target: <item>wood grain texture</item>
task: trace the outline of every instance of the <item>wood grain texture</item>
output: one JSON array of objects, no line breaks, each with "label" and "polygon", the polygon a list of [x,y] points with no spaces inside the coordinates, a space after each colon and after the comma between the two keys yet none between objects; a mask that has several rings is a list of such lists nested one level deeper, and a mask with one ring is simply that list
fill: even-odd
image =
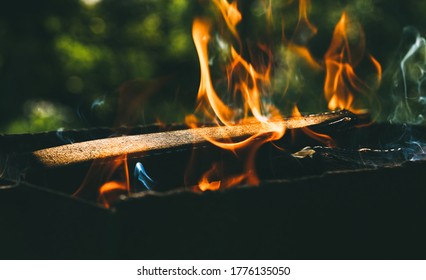
[{"label": "wood grain texture", "polygon": [[[267,133],[270,131],[270,126],[259,123],[252,124],[243,124],[230,127],[205,127],[137,135],[114,137],[64,145],[35,151],[33,154],[37,160],[43,165],[49,167],[59,167],[74,164],[92,161],[96,159],[106,159],[125,154],[131,155],[162,150],[190,145],[202,144],[207,142],[206,138],[215,140],[243,138],[258,134]],[[292,129],[339,121],[349,121],[356,117],[350,111],[338,111],[287,119],[274,124],[279,125],[283,125],[288,129]]]}]

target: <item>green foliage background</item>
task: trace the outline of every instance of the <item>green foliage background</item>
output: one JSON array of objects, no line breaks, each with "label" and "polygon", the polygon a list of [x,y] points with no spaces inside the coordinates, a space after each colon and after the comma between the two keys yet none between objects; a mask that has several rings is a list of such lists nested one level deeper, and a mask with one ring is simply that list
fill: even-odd
[{"label": "green foliage background", "polygon": [[[107,126],[145,124],[157,121],[168,122],[182,122],[185,115],[194,111],[199,79],[199,71],[197,58],[191,37],[191,26],[195,16],[213,16],[208,0],[103,0],[96,2],[72,0],[42,0],[37,1],[8,1],[0,11],[0,133],[22,133],[57,129],[61,127],[67,129],[103,125]],[[397,50],[404,26],[411,25],[417,27],[422,34],[426,34],[426,2],[410,0],[356,0],[352,1],[312,0],[310,19],[320,30],[309,46],[315,56],[321,58],[329,44],[334,26],[344,9],[361,22],[365,30],[368,50],[386,67],[398,59]],[[281,39],[281,24],[284,17],[286,32],[290,35],[297,21],[297,1],[284,1],[272,0],[274,25],[272,30],[264,31],[264,14],[261,0],[240,0],[239,7],[243,10],[244,20],[239,29],[246,41],[271,40],[279,43]],[[301,85],[300,91],[318,90],[318,99],[322,94],[322,85],[315,84],[308,89]],[[386,88],[382,88],[382,98],[386,100]]]}]

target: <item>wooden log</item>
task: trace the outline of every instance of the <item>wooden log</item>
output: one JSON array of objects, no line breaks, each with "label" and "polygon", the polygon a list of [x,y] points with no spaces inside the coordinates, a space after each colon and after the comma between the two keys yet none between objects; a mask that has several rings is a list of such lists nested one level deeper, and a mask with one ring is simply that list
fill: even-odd
[{"label": "wooden log", "polygon": [[[124,154],[128,155],[146,153],[192,145],[202,144],[207,142],[206,138],[216,140],[243,138],[262,133],[268,133],[271,128],[267,125],[259,123],[252,124],[242,124],[229,127],[206,127],[154,133],[106,138],[84,142],[69,144],[35,151],[33,154],[38,162],[47,167],[60,167],[80,163],[88,162],[98,159],[104,159],[113,158]],[[324,123],[343,122],[347,122],[354,119],[355,115],[348,111],[344,110],[300,117],[289,118],[276,123],[276,125],[283,125],[288,129],[300,128]]]}]

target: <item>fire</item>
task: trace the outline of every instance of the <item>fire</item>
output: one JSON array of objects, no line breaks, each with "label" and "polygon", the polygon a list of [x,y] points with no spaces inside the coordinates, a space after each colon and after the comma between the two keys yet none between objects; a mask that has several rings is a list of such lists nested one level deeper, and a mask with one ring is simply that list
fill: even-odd
[{"label": "fire", "polygon": [[[354,70],[360,63],[364,57],[365,45],[365,39],[363,31],[360,26],[356,25],[350,21],[346,13],[343,13],[340,20],[334,30],[331,44],[325,55],[326,76],[325,80],[324,89],[325,97],[328,102],[328,107],[330,110],[343,109],[348,109],[356,113],[362,112],[364,108],[355,107],[354,104],[355,99],[367,94],[371,91],[369,86],[361,79],[357,75]],[[380,82],[382,72],[381,67],[377,60],[373,57],[369,56],[370,61],[376,69],[378,82]]]},{"label": "fire", "polygon": [[[201,71],[201,78],[198,93],[198,99],[201,106],[203,99],[206,99],[215,113],[217,118],[224,124],[228,124],[232,118],[234,112],[227,106],[226,106],[218,96],[213,86],[210,73],[210,69],[208,63],[208,50],[207,45],[209,41],[210,37],[209,33],[210,27],[208,23],[199,19],[196,19],[193,24],[192,32],[199,59]],[[203,112],[208,113],[208,111],[206,110]],[[214,117],[211,114],[210,117]]]},{"label": "fire", "polygon": [[[333,139],[328,135],[315,132],[311,129],[307,127],[303,127],[302,129],[301,127],[302,132],[309,136],[310,137],[324,144],[329,147],[335,147],[336,145]],[[292,117],[302,117],[302,115],[299,110],[296,104],[293,108]]]},{"label": "fire", "polygon": [[210,190],[214,191],[219,189],[221,184],[221,181],[215,181],[209,182],[206,176],[203,176],[198,185],[199,189],[202,191]]},{"label": "fire", "polygon": [[237,7],[237,2],[236,0],[230,3],[226,0],[213,0],[213,2],[219,9],[226,23],[228,28],[235,37],[238,37],[238,34],[236,30],[236,25],[241,21],[242,17],[241,13],[240,12]]},{"label": "fire", "polygon": [[102,202],[105,207],[109,207],[109,193],[128,193],[130,190],[130,182],[127,161],[127,155],[122,155],[106,162],[99,160],[93,162],[83,182],[77,191],[72,195],[80,197],[92,195],[91,193],[91,187],[95,186],[99,188],[97,194],[98,200]]},{"label": "fire", "polygon": [[[216,168],[206,172],[199,184],[200,190],[214,189],[238,183],[244,179],[252,184],[257,184],[258,180],[254,168],[254,155],[260,143],[281,138],[285,130],[285,126],[280,113],[273,105],[264,102],[270,93],[265,90],[270,87],[271,61],[271,53],[266,46],[260,45],[259,49],[270,58],[268,63],[256,65],[250,64],[231,44],[229,48],[230,60],[226,66],[226,70],[229,88],[229,95],[224,97],[234,105],[230,107],[218,94],[214,87],[210,71],[209,61],[208,46],[211,36],[212,25],[203,19],[195,19],[193,23],[192,35],[199,59],[201,74],[198,96],[199,105],[196,111],[201,111],[206,117],[219,126],[233,126],[243,123],[260,123],[262,127],[259,132],[241,141],[235,142],[224,134],[224,141],[213,140],[206,136],[206,139],[215,145],[236,153],[243,152],[247,158],[245,173],[232,176],[224,182],[208,180],[208,176],[215,172]],[[230,4],[226,0],[213,2],[218,7],[229,30],[239,42],[236,26],[242,19],[235,1]],[[186,120],[191,127],[197,127],[198,119],[192,114]],[[242,106],[234,106],[242,100]]]},{"label": "fire", "polygon": [[[220,126],[233,126],[240,123],[254,122],[264,125],[264,129],[258,133],[242,141],[234,142],[224,135],[224,142],[206,138],[210,142],[224,149],[231,150],[236,154],[243,149],[247,157],[245,173],[236,175],[240,180],[256,185],[259,181],[256,175],[254,164],[255,153],[262,143],[275,140],[281,138],[285,132],[281,114],[273,105],[264,102],[271,93],[267,90],[271,88],[270,76],[272,71],[272,52],[267,46],[259,44],[264,57],[268,58],[267,63],[261,64],[253,64],[244,58],[231,43],[223,45],[229,48],[229,62],[226,67],[229,95],[223,98],[215,89],[210,70],[208,48],[211,37],[212,23],[199,19],[194,19],[192,34],[199,59],[201,74],[201,78],[198,93],[198,104],[197,112],[202,112],[206,118]],[[289,64],[292,56],[296,54],[310,65],[311,69],[323,71],[324,64],[326,72],[324,90],[329,110],[348,109],[358,113],[363,111],[355,101],[373,91],[355,72],[355,68],[360,64],[364,57],[365,47],[365,40],[363,31],[359,26],[350,21],[345,11],[334,30],[331,44],[324,57],[324,63],[319,63],[311,54],[307,46],[308,41],[317,34],[317,28],[308,20],[309,0],[299,0],[299,19],[291,40],[283,40],[287,48],[285,58]],[[237,7],[236,0],[231,3],[225,0],[212,1],[219,10],[224,21],[229,31],[238,42],[239,50],[241,46],[240,39],[236,27],[242,20],[242,16]],[[199,188],[203,190],[210,189],[218,189],[226,185],[223,180],[212,180],[208,178],[216,168],[211,169],[204,174],[199,183]],[[328,146],[335,146],[334,141],[327,135],[319,134],[308,128],[303,128],[303,132]],[[378,83],[381,78],[381,67],[378,61],[370,55],[369,59],[376,71]],[[192,115],[187,118],[187,123],[192,127],[197,127],[198,119]],[[299,63],[293,61],[288,70],[287,77],[292,80],[293,69]],[[272,18],[271,2],[267,7],[267,20]],[[301,117],[297,105],[293,110],[293,117]],[[241,106],[236,106],[239,100],[243,100]]]},{"label": "fire", "polygon": [[[285,35],[284,33],[284,42],[291,45],[302,46],[306,46],[309,40],[316,35],[318,31],[316,27],[310,21],[308,17],[308,12],[310,8],[311,4],[311,0],[299,0],[298,22],[291,38],[290,42],[286,42]],[[310,54],[306,54],[306,55],[310,57]]]},{"label": "fire", "polygon": [[[232,98],[237,101],[237,95],[240,94],[244,101],[243,112],[239,112],[240,108],[234,109],[225,104],[219,96],[214,88],[210,72],[208,50],[210,24],[200,19],[196,19],[193,24],[193,38],[199,58],[201,73],[201,78],[198,92],[199,110],[202,108],[205,115],[213,121],[218,120],[221,125],[232,126],[239,122],[260,122],[269,125],[271,120],[277,121],[281,117],[272,105],[268,104],[268,108],[264,108],[265,104],[261,100],[266,94],[262,92],[259,83],[266,88],[269,83],[270,69],[270,65],[264,67],[262,72],[256,70],[254,66],[246,61],[233,47],[229,47],[232,61],[227,66],[228,83],[233,86]],[[190,126],[195,125],[194,116],[188,118]],[[266,109],[267,113],[262,112]],[[238,118],[241,114],[243,116]]]},{"label": "fire", "polygon": [[100,196],[104,196],[107,193],[114,190],[122,190],[126,191],[128,188],[123,182],[111,181],[109,181],[101,186],[99,190]]},{"label": "fire", "polygon": [[[231,176],[226,177],[222,180],[217,179],[224,176],[220,173],[224,173],[223,167],[219,166],[216,162],[208,171],[204,173],[201,179],[198,184],[199,190],[204,191],[209,190],[213,191],[218,190],[222,187],[223,188],[228,188],[239,184],[245,180],[247,180],[250,175],[248,174],[243,174]],[[256,182],[250,182],[252,186]]]},{"label": "fire", "polygon": [[214,191],[219,189],[221,185],[221,181],[220,180],[216,180],[212,177],[217,176],[218,168],[217,164],[213,164],[212,168],[206,172],[205,173],[202,177],[198,184],[198,188],[202,191],[210,190]]},{"label": "fire", "polygon": [[99,199],[104,205],[107,209],[110,205],[108,197],[108,195],[117,191],[121,193],[123,192],[127,192],[128,188],[128,187],[125,183],[116,181],[109,181],[102,185],[99,190]]},{"label": "fire", "polygon": [[[237,27],[243,20],[243,16],[238,9],[237,0],[212,0],[217,12],[221,34],[215,34],[215,22],[200,18],[194,20],[192,28],[192,36],[198,56],[200,69],[200,80],[197,97],[198,104],[194,114],[186,117],[186,123],[192,128],[198,127],[201,119],[222,128],[234,128],[242,124],[254,124],[260,126],[257,131],[248,135],[245,139],[232,139],[227,129],[219,130],[223,137],[213,139],[206,135],[202,135],[206,140],[219,147],[232,153],[242,162],[242,168],[232,173],[219,163],[213,163],[210,169],[204,172],[198,182],[197,188],[202,191],[228,188],[238,184],[259,185],[259,179],[256,172],[255,161],[256,152],[262,144],[282,138],[286,130],[286,125],[280,111],[272,104],[273,84],[270,77],[274,74],[274,59],[272,49],[265,44],[257,44],[255,49],[244,50]],[[317,33],[317,29],[308,18],[309,9],[311,4],[311,0],[299,0],[298,22],[290,40],[286,39],[283,30],[283,41],[285,72],[280,78],[295,79],[297,75],[302,76],[298,68],[299,62],[306,62],[310,71],[315,70],[317,74],[325,71],[324,92],[329,110],[348,109],[356,113],[363,112],[365,104],[358,101],[364,98],[369,99],[374,89],[360,78],[355,71],[366,58],[373,67],[376,78],[376,87],[380,83],[382,72],[380,63],[371,55],[365,55],[365,37],[361,27],[350,19],[344,11],[334,30],[330,46],[324,56],[324,61],[316,60],[309,50],[308,43]],[[127,165],[127,157],[124,155],[107,164],[100,163],[95,171],[91,170],[76,195],[80,195],[85,186],[94,184],[100,187],[98,193],[105,206],[109,206],[109,198],[120,192],[130,192],[129,173]],[[227,78],[227,88],[219,90],[211,67],[217,61],[209,55],[209,47],[216,41],[226,61],[222,66],[223,74],[220,79]],[[317,133],[306,127],[300,130],[327,146],[335,146],[333,139],[327,135]],[[264,0],[267,25],[272,25],[272,1]],[[153,182],[140,165],[139,170],[144,177],[142,183],[148,190]],[[296,104],[292,111],[292,117],[297,118],[302,116]],[[117,173],[123,173],[117,180]],[[246,53],[251,54],[248,59]]]},{"label": "fire", "polygon": [[286,60],[289,60],[291,55],[294,54],[301,58],[313,69],[318,70],[322,69],[322,66],[318,62],[312,55],[307,47],[307,44],[311,38],[312,38],[316,35],[318,31],[316,27],[311,23],[308,17],[308,12],[311,5],[311,0],[299,0],[299,9],[298,22],[290,41],[285,38],[285,34],[283,34],[284,38],[284,44],[288,47],[289,53],[286,54]]}]

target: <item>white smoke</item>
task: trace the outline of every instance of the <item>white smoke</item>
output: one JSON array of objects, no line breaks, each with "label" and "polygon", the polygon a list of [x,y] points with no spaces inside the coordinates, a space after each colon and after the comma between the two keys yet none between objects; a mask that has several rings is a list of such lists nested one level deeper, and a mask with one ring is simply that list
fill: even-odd
[{"label": "white smoke", "polygon": [[410,41],[414,38],[414,43],[408,44],[408,50],[403,55],[398,68],[393,78],[392,97],[393,104],[395,109],[389,116],[389,121],[392,123],[421,124],[425,124],[426,108],[426,90],[425,86],[426,76],[426,41],[424,37],[421,37],[417,30],[411,27],[408,27],[404,29],[405,40]]}]

